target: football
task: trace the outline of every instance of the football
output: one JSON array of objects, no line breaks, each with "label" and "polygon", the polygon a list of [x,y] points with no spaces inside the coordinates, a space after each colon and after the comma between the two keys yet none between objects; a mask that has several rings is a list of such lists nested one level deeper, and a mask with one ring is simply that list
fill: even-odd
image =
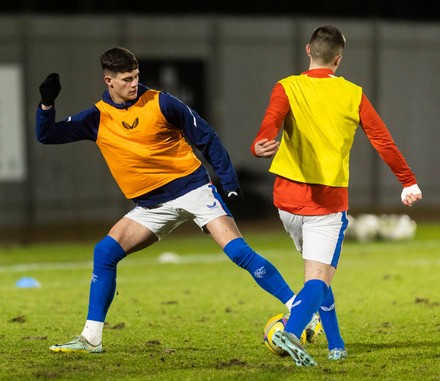
[{"label": "football", "polygon": [[[290,316],[290,313],[279,313],[279,314],[272,316],[267,322],[264,327],[263,344],[274,354],[280,356],[287,356],[288,354],[287,352],[273,344],[272,339],[273,334],[278,331],[283,330]],[[306,332],[305,329],[301,336],[300,341],[303,346],[306,341]]]}]

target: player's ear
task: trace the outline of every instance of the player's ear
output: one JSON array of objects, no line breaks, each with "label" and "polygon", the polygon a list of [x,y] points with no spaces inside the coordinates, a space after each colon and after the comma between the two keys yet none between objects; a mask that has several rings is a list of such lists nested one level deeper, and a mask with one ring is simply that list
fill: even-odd
[{"label": "player's ear", "polygon": [[104,75],[104,80],[107,85],[110,86],[112,85],[112,80],[111,76],[106,75],[105,77]]},{"label": "player's ear", "polygon": [[310,48],[310,44],[307,44],[306,47],[306,53],[308,57],[311,57]]}]

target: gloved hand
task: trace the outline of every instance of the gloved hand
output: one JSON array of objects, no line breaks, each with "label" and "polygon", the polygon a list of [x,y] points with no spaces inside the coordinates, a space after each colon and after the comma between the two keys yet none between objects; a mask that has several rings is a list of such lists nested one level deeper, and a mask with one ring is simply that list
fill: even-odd
[{"label": "gloved hand", "polygon": [[39,89],[41,96],[41,103],[46,106],[50,106],[54,105],[55,100],[59,94],[61,89],[59,73],[50,73],[47,77],[40,85]]},{"label": "gloved hand", "polygon": [[401,199],[404,205],[407,206],[412,206],[413,203],[420,199],[422,199],[422,193],[420,189],[417,184],[407,187],[403,188],[401,195]]},{"label": "gloved hand", "polygon": [[227,198],[228,200],[233,202],[241,200],[245,199],[244,198],[243,194],[240,188],[238,188],[227,192]]}]

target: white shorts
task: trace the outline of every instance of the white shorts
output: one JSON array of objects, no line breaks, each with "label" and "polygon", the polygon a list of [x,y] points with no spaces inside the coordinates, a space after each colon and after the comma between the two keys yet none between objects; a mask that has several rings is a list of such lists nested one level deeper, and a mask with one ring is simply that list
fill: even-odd
[{"label": "white shorts", "polygon": [[336,268],[337,267],[348,222],[346,212],[340,212],[326,215],[314,216],[308,216],[292,214],[279,209],[279,215],[285,229],[289,234],[293,240],[298,251],[301,252],[304,259],[311,260],[331,265]]},{"label": "white shorts", "polygon": [[224,203],[215,186],[211,184],[207,184],[175,199],[149,208],[137,206],[124,216],[129,218],[143,225],[153,232],[157,237],[160,240],[181,224],[189,220],[193,220],[201,229],[208,223],[218,217],[226,215],[232,216],[226,205]]}]

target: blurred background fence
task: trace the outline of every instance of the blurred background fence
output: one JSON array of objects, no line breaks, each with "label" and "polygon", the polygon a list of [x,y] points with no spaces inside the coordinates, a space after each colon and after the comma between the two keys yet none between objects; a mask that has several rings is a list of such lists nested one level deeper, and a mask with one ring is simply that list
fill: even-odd
[{"label": "blurred background fence", "polygon": [[[112,46],[125,46],[137,55],[141,68],[141,81],[147,85],[171,92],[195,108],[217,131],[229,151],[241,179],[246,201],[234,209],[239,218],[259,219],[274,213],[271,203],[272,175],[267,172],[269,161],[251,156],[249,147],[259,128],[273,85],[281,78],[308,69],[305,46],[313,29],[319,25],[330,23],[339,27],[347,38],[347,45],[338,74],[360,85],[383,118],[399,147],[416,174],[425,199],[410,212],[435,219],[440,209],[439,143],[440,97],[440,22],[297,16],[170,15],[119,14],[115,15],[21,14],[0,14],[0,231],[69,225],[111,225],[133,206],[124,198],[111,177],[97,148],[91,141],[58,146],[43,146],[35,140],[34,126],[35,110],[39,101],[38,85],[50,72],[60,72],[62,91],[56,103],[58,120],[91,106],[99,100],[105,88],[99,63],[99,55]],[[401,187],[389,169],[381,160],[359,127],[351,157],[350,211],[363,210],[406,213],[400,202]]]}]

